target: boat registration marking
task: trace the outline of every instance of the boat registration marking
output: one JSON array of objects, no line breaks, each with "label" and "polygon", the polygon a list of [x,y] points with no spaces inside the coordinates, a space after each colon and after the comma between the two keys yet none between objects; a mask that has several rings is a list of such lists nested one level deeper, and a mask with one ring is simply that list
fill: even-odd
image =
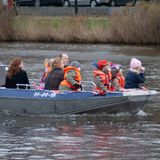
[{"label": "boat registration marking", "polygon": [[35,92],[33,97],[40,98],[49,98],[47,97],[52,98],[54,98],[56,95],[56,93],[52,92],[53,93],[45,92]]}]

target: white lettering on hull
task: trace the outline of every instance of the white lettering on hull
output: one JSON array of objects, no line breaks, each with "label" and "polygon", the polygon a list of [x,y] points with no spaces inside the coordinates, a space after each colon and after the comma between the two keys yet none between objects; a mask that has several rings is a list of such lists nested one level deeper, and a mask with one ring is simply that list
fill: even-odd
[{"label": "white lettering on hull", "polygon": [[49,98],[47,97],[52,98],[54,98],[56,95],[56,93],[52,92],[54,93],[44,92],[35,92],[33,97],[38,98]]}]

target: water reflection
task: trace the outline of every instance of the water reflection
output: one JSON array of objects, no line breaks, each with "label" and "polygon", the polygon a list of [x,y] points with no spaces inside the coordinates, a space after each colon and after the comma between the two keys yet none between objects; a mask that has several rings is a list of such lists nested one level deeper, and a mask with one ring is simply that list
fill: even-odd
[{"label": "water reflection", "polygon": [[[39,117],[44,123],[38,121],[37,117],[23,117],[19,118],[11,117],[17,121],[15,126],[9,127],[1,127],[0,140],[0,158],[4,157],[7,159],[55,159],[60,160],[65,159],[69,160],[86,159],[98,159],[102,160],[119,159],[149,159],[154,157],[154,159],[158,159],[159,155],[159,147],[160,141],[159,137],[160,131],[160,125],[154,120],[147,121],[141,117],[141,119],[133,117],[102,116],[102,117],[93,115],[91,116],[87,115],[75,116],[63,116],[63,118],[57,117],[53,115],[52,117]],[[22,127],[18,127],[21,122],[28,125]],[[74,118],[74,121],[70,120]],[[27,122],[29,119],[29,123]]]},{"label": "water reflection", "polygon": [[[56,115],[41,115],[37,116],[15,115],[8,113],[0,113],[0,159],[9,159],[14,160],[18,159],[29,160],[38,160],[42,159],[49,160],[92,160],[96,159],[103,160],[127,159],[133,160],[138,159],[142,160],[151,159],[158,160],[160,156],[160,152],[159,148],[160,144],[160,118],[159,120],[160,113],[159,98],[158,96],[155,103],[148,104],[144,109],[146,115],[141,114],[134,117],[129,115],[122,114],[112,115],[102,114],[98,115],[64,115],[60,116]],[[101,45],[77,45],[55,44],[16,43],[12,44],[0,44],[0,61],[7,63],[15,56],[22,56],[30,79],[40,79],[43,68],[43,60],[46,58],[51,58],[58,55],[62,52],[66,52],[69,56],[71,60],[79,60],[83,65],[83,80],[92,80],[92,61],[99,59],[106,58],[110,60],[123,65],[124,72],[127,70],[131,56],[135,56],[143,61],[143,63],[146,68],[146,83],[150,88],[159,89],[160,87],[160,67],[159,63],[160,59],[160,48],[157,46],[123,46]]]}]

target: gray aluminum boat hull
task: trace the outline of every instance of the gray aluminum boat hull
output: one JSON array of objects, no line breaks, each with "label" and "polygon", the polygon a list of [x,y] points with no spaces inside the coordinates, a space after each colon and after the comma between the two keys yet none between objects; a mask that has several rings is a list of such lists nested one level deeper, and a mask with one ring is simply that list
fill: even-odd
[{"label": "gray aluminum boat hull", "polygon": [[[94,93],[92,93],[88,97],[88,92],[80,92],[78,93],[74,92],[61,95],[58,97],[56,96],[60,94],[56,94],[52,97],[51,95],[49,98],[45,95],[50,93],[52,91],[24,90],[22,90],[0,89],[0,111],[5,111],[14,113],[27,114],[70,114],[93,113],[99,113],[103,112],[110,113],[124,112],[128,112],[133,114],[142,109],[144,105],[148,102],[149,98],[152,94],[139,95],[129,96],[125,96],[117,94],[109,96],[91,95]],[[28,91],[30,95],[30,91],[32,96],[28,95]],[[14,97],[14,91],[16,95]],[[37,95],[37,93],[41,95],[41,96]],[[86,98],[84,95],[86,95],[87,94]],[[5,92],[8,91],[8,93]]]},{"label": "gray aluminum boat hull", "polygon": [[[129,90],[123,93],[111,93],[104,96],[100,95],[96,95],[92,92],[77,92],[60,93],[56,94],[55,91],[37,90],[28,90],[10,89],[0,88],[0,111],[4,111],[23,114],[66,114],[89,113],[96,113],[105,112],[109,113],[126,112],[135,113],[143,108],[143,107],[156,92],[155,91],[151,91]],[[1,87],[5,82],[5,79],[8,67],[5,65],[0,65],[0,83]],[[87,82],[86,87],[90,86]],[[85,88],[84,85],[83,83],[83,88]],[[92,87],[88,89],[91,90]]]}]

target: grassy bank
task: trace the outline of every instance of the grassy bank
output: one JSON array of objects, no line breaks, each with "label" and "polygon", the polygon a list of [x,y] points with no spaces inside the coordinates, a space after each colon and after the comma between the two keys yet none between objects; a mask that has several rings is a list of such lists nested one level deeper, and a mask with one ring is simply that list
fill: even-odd
[{"label": "grassy bank", "polygon": [[127,7],[122,11],[114,14],[108,17],[86,17],[82,16],[74,17],[38,17],[30,16],[32,17],[22,16],[15,16],[12,14],[7,14],[4,16],[1,11],[0,22],[0,41],[16,41],[39,42],[45,42],[80,43],[109,43],[132,44],[160,44],[160,4],[150,4],[145,3],[132,7]]}]

